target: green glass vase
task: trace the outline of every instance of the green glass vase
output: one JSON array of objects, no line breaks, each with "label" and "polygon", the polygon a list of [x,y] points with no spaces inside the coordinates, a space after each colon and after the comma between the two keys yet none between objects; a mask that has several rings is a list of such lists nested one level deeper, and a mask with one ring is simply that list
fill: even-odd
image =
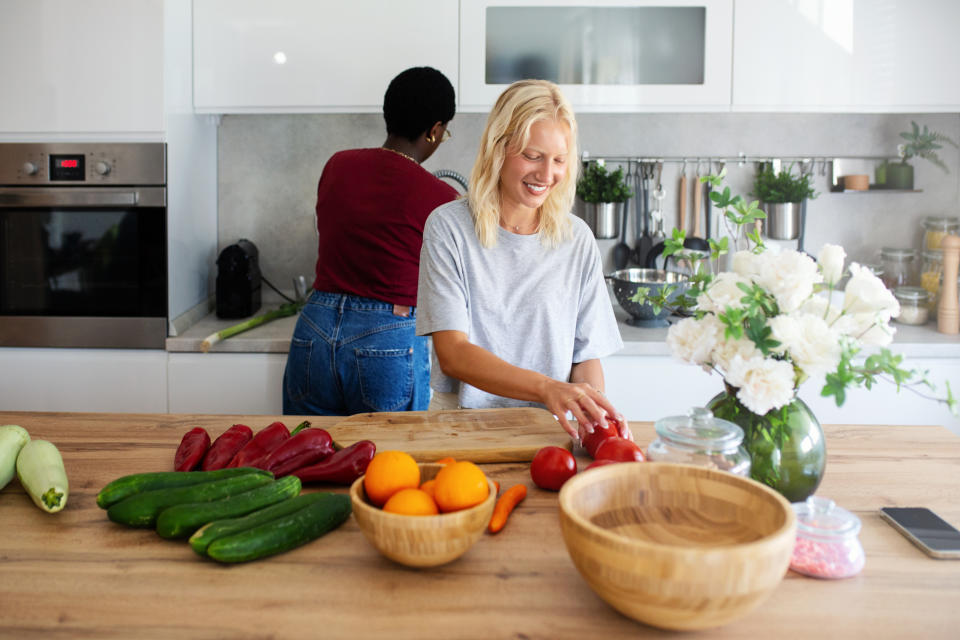
[{"label": "green glass vase", "polygon": [[751,458],[751,477],[775,489],[790,502],[801,502],[814,493],[819,485],[825,469],[826,457],[825,438],[820,424],[808,406],[798,397],[790,403],[761,416],[750,411],[737,398],[735,389],[729,387],[709,402],[708,407],[716,417],[734,422],[744,430],[744,445]]}]

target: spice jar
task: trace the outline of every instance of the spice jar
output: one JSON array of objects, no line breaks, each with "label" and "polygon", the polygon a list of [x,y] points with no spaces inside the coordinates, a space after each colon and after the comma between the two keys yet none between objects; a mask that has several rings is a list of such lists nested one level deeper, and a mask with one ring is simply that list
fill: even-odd
[{"label": "spice jar", "polygon": [[689,464],[726,471],[746,477],[750,474],[750,457],[742,445],[744,432],[738,425],[726,420],[715,418],[710,410],[702,407],[694,407],[685,415],[664,418],[655,422],[657,437],[648,447],[648,460],[653,461],[663,461]]},{"label": "spice jar", "polygon": [[899,287],[894,290],[894,295],[900,304],[900,315],[893,319],[898,323],[912,325],[923,325],[929,320],[929,303],[930,295],[928,291],[921,287]]},{"label": "spice jar", "polygon": [[944,237],[948,234],[952,234],[956,235],[960,229],[960,218],[950,217],[926,217],[921,221],[921,225],[924,231],[923,245],[923,249],[941,249],[941,244]]},{"label": "spice jar", "polygon": [[881,256],[883,271],[881,279],[886,287],[891,291],[895,288],[912,284],[916,251],[912,249],[884,247],[881,251]]},{"label": "spice jar", "polygon": [[804,502],[791,504],[797,518],[797,536],[789,567],[797,572],[814,577],[835,579],[850,577],[859,573],[865,564],[864,550],[858,538],[862,523],[855,515],[826,498],[811,496]]}]

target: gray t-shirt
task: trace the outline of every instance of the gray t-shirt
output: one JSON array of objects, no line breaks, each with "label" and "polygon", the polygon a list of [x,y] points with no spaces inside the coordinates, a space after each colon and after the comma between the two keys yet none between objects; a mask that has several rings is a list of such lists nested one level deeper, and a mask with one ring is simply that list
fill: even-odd
[{"label": "gray t-shirt", "polygon": [[[421,253],[417,307],[416,334],[425,335],[444,330],[463,331],[470,341],[515,366],[539,372],[557,380],[568,380],[573,363],[604,357],[621,349],[623,345],[603,276],[600,252],[590,230],[582,220],[571,215],[572,237],[553,249],[542,244],[539,234],[519,235],[498,228],[498,242],[492,249],[480,246],[466,199],[459,199],[436,208],[426,220]],[[444,375],[434,358],[430,384],[435,391],[459,393],[460,406],[468,408],[534,406],[538,404],[493,395]]]}]

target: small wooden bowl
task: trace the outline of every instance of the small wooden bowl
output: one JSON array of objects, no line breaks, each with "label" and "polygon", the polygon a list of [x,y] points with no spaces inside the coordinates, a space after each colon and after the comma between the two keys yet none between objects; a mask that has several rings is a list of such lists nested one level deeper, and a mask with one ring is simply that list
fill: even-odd
[{"label": "small wooden bowl", "polygon": [[625,615],[646,624],[671,630],[693,630],[719,626],[737,619],[759,605],[774,590],[787,571],[795,540],[796,518],[788,502],[775,491],[755,481],[720,471],[693,466],[657,462],[651,463],[608,465],[574,477],[565,483],[559,495],[561,529],[569,554],[582,577],[603,600]]},{"label": "small wooden bowl", "polygon": [[[431,516],[404,515],[385,512],[371,504],[366,497],[361,476],[351,485],[350,494],[355,519],[367,540],[381,553],[395,562],[412,567],[432,567],[448,563],[460,557],[481,537],[490,520],[496,499],[496,487],[488,477],[489,495],[482,503],[468,509]],[[421,484],[433,478],[444,465],[421,463]]]},{"label": "small wooden bowl", "polygon": [[844,190],[851,190],[862,191],[869,190],[869,176],[865,174],[854,174],[852,175],[841,176],[842,186]]}]

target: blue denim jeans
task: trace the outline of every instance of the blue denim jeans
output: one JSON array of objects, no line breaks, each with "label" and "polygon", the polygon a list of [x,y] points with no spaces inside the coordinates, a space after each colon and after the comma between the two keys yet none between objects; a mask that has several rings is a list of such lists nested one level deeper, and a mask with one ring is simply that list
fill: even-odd
[{"label": "blue denim jeans", "polygon": [[349,415],[366,412],[426,410],[430,399],[430,367],[427,338],[415,336],[415,308],[411,308],[408,317],[393,315],[394,304],[357,296],[313,291],[301,311],[292,338],[283,380],[283,413],[295,415]]}]

